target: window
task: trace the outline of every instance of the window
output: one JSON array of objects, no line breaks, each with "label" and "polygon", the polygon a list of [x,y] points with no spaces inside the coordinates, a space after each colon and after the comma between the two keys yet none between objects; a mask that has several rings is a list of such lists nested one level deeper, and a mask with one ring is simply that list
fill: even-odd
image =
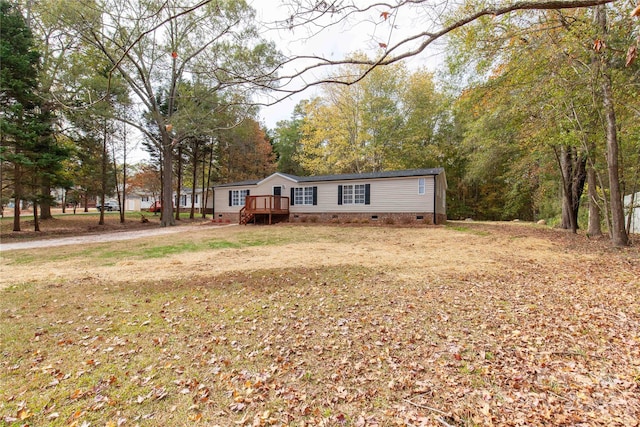
[{"label": "window", "polygon": [[419,178],[418,183],[418,194],[420,195],[424,195],[426,190],[425,178]]},{"label": "window", "polygon": [[141,196],[141,201],[144,202],[149,202],[149,196]]},{"label": "window", "polygon": [[245,204],[245,199],[248,194],[249,196],[249,190],[231,190],[229,193],[230,197],[229,204],[231,206],[244,206]]},{"label": "window", "polygon": [[342,204],[366,204],[366,196],[367,190],[365,184],[358,184],[354,185],[342,185]]},{"label": "window", "polygon": [[187,195],[181,195],[181,201],[180,206],[186,206],[187,204]]},{"label": "window", "polygon": [[314,189],[318,187],[300,187],[298,188],[293,188],[293,205],[314,205]]},{"label": "window", "polygon": [[198,203],[198,194],[195,194],[194,197],[194,203],[198,204],[196,203]]},{"label": "window", "polygon": [[354,203],[357,204],[365,204],[365,185],[354,185]]}]

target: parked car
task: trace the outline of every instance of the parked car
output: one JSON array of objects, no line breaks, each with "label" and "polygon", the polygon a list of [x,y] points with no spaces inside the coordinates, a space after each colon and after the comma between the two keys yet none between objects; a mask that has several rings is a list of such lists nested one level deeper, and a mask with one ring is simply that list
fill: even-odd
[{"label": "parked car", "polygon": [[149,208],[149,212],[161,212],[162,208],[161,202],[159,201],[155,201]]},{"label": "parked car", "polygon": [[[155,201],[155,202],[151,204],[151,205],[148,209],[149,212],[152,212],[157,213],[162,211],[162,205],[161,201]],[[172,208],[175,209],[175,206],[172,202]]]},{"label": "parked car", "polygon": [[[119,211],[120,209],[118,203],[114,202],[105,202],[104,209],[106,211]],[[102,205],[97,205],[96,207],[98,211],[101,211],[102,209]]]}]

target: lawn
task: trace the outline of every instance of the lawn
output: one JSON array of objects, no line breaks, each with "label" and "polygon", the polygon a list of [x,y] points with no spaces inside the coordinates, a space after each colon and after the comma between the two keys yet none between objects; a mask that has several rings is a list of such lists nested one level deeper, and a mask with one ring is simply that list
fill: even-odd
[{"label": "lawn", "polygon": [[332,426],[637,425],[640,414],[640,253],[637,247],[613,250],[608,243],[528,224],[453,223],[445,227],[402,227],[287,225],[256,227],[202,227],[202,231],[118,242],[3,252],[0,282],[0,426],[66,426],[313,425]]}]

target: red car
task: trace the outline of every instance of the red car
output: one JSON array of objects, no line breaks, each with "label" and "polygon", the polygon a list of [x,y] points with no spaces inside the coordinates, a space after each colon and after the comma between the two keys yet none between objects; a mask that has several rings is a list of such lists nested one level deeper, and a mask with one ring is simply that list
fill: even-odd
[{"label": "red car", "polygon": [[155,201],[149,208],[149,212],[161,212],[162,208],[161,202],[159,201]]}]

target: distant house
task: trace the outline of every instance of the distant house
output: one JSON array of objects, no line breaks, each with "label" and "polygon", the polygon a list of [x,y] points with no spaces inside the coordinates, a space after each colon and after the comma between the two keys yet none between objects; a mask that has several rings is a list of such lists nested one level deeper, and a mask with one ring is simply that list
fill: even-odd
[{"label": "distant house", "polygon": [[633,195],[628,195],[624,197],[625,215],[625,220],[631,214],[631,221],[629,229],[629,233],[640,233],[640,192],[638,192]]},{"label": "distant house", "polygon": [[[173,198],[173,206],[179,206],[181,212],[186,212],[191,209],[192,197],[193,199],[194,209],[199,213],[201,213],[204,200],[207,195],[203,190],[198,188],[194,194],[191,193],[191,189],[182,189],[180,196],[180,200],[177,200],[177,195],[174,191]],[[125,211],[147,211],[156,201],[160,201],[159,195],[153,195],[139,191],[132,191],[127,194],[125,202]],[[209,191],[207,203],[209,207],[206,212],[211,214],[211,195]]]},{"label": "distant house", "polygon": [[155,201],[155,197],[152,195],[142,191],[135,191],[127,192],[125,200],[124,207],[125,211],[140,211],[147,210]]},{"label": "distant house", "polygon": [[177,196],[174,192],[174,206],[179,206],[179,209],[183,212],[189,211],[193,201],[194,208],[197,212],[201,213],[205,203],[207,206],[206,213],[212,213],[211,206],[212,204],[210,191],[204,191],[200,188],[196,188],[194,193],[192,195],[192,190],[190,189],[183,189],[180,194],[180,200],[177,200]]},{"label": "distant house", "polygon": [[214,186],[214,218],[226,221],[244,223],[255,221],[273,222],[279,220],[319,222],[366,222],[405,223],[418,222],[430,224],[443,224],[446,220],[446,193],[447,185],[444,168],[433,168],[382,172],[301,177],[282,173],[275,173],[261,180],[244,181]]}]

